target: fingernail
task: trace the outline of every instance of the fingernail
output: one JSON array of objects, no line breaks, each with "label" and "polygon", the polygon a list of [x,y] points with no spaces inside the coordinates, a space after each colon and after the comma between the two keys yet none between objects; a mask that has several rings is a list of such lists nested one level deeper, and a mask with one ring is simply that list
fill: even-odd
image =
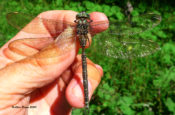
[{"label": "fingernail", "polygon": [[95,64],[96,67],[99,71],[101,76],[103,76],[103,70],[101,66],[97,64]]},{"label": "fingernail", "polygon": [[[72,107],[80,108],[84,107],[84,94],[83,83],[83,79],[82,81],[80,76],[79,78],[81,79],[77,80],[79,79],[73,79],[68,87],[71,87],[66,89],[69,89],[67,90],[67,94],[66,96],[70,105],[74,106]],[[89,100],[92,95],[92,86],[90,82],[88,82]]]},{"label": "fingernail", "polygon": [[[88,94],[89,98],[90,98],[92,91],[92,87],[90,82],[89,81],[88,79],[88,87],[87,85],[88,89]],[[83,81],[84,80],[81,81],[83,86],[84,86]],[[83,92],[84,94],[84,90],[83,88]]]},{"label": "fingernail", "polygon": [[[83,84],[79,84],[77,83],[73,89],[73,92],[76,97],[81,98],[83,97],[84,99],[84,91],[83,80],[81,80],[81,83]],[[88,86],[89,98],[91,95],[92,88],[90,82],[88,82]]]}]

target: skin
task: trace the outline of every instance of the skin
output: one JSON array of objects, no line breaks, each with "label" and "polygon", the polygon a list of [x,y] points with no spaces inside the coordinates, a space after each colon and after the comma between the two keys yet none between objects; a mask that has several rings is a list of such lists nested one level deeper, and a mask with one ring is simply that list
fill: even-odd
[{"label": "skin", "polygon": [[[55,25],[48,25],[46,30],[46,26],[40,25],[36,26],[37,23],[32,23],[37,20],[33,20],[30,24],[25,27],[24,29],[26,32],[29,26],[35,26],[35,28],[32,28],[34,32],[41,32],[41,34],[32,34],[22,31],[21,31],[0,49],[0,115],[16,114],[17,115],[38,115],[38,113],[42,115],[67,115],[71,113],[72,107],[81,108],[84,106],[84,100],[82,79],[82,75],[81,56],[76,54],[80,47],[78,43],[73,43],[68,41],[69,46],[71,46],[71,50],[65,52],[65,49],[60,49],[67,43],[54,45],[52,44],[48,46],[48,44],[52,43],[53,39],[51,38],[53,33],[49,30]],[[102,68],[98,65],[87,59],[88,74],[89,88],[90,98],[95,90],[100,82],[103,72]],[[55,10],[41,13],[39,16],[44,18],[57,20],[56,19],[66,21],[73,22],[77,13],[73,11]],[[107,17],[102,13],[94,12],[90,14],[93,21],[108,21]],[[98,26],[94,29],[96,33],[104,31],[107,27],[102,27]],[[63,26],[59,25],[57,29],[63,29]],[[24,107],[30,107],[32,106],[37,108],[25,108]],[[67,31],[62,33],[66,35]],[[14,108],[17,107],[22,107],[23,105],[23,108]],[[26,38],[22,40],[18,40],[18,39]],[[35,38],[33,39],[26,39],[28,38]],[[28,57],[32,55],[35,56]],[[91,42],[91,36],[90,39]]]}]

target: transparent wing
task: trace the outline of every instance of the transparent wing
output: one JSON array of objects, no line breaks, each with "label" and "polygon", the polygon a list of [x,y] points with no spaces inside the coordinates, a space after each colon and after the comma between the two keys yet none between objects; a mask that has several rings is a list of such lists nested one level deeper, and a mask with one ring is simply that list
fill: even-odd
[{"label": "transparent wing", "polygon": [[[74,51],[75,53],[76,49],[76,40],[75,36],[71,28],[71,30],[69,30],[69,28],[67,29],[62,33],[50,44],[46,47],[41,50],[40,52],[33,56],[31,57],[34,57],[39,60],[40,59],[46,59],[44,58],[51,59],[55,59],[53,58],[57,59],[57,57],[68,54],[69,53],[72,51]],[[68,33],[66,32],[71,31],[72,31],[72,32]],[[50,50],[49,53],[48,55],[48,50]]]},{"label": "transparent wing", "polygon": [[91,25],[91,32],[96,32],[97,30],[96,28],[98,27],[109,26],[109,28],[107,30],[108,33],[116,35],[131,35],[140,33],[153,28],[158,25],[161,21],[161,16],[157,14],[153,13],[149,13],[145,14],[137,16],[131,18],[131,20],[125,19],[124,19],[120,21],[116,20],[118,19],[113,19],[109,20],[109,24],[108,22],[100,21],[102,22],[92,22]]},{"label": "transparent wing", "polygon": [[[65,31],[60,34],[56,39],[47,37],[48,38],[33,38],[19,39],[11,42],[8,47],[12,51],[7,53],[14,54],[18,57],[20,58],[16,59],[16,57],[15,60],[19,60],[23,59],[27,57],[30,59],[34,58],[38,60],[45,60],[52,59],[50,60],[56,59],[60,56],[68,54],[73,51],[75,52],[76,48],[76,40],[74,32],[74,29],[70,27],[68,27]],[[23,51],[26,49],[28,49],[27,51]],[[12,55],[7,56],[9,57]],[[11,57],[13,59],[14,57]]]},{"label": "transparent wing", "polygon": [[18,12],[11,12],[13,13],[8,13],[6,17],[7,20],[9,24],[18,29],[19,30],[23,29],[21,30],[28,33],[37,34],[46,34],[44,33],[49,32],[51,35],[56,36],[59,34],[64,30],[62,29],[70,26],[74,27],[75,25],[75,23],[71,22],[64,22],[63,20],[49,19],[39,17],[31,16],[31,15]]},{"label": "transparent wing", "polygon": [[[18,49],[16,50],[11,52],[14,53],[19,54],[19,58],[18,60],[22,59],[26,57],[34,58],[38,60],[45,59],[43,60],[50,58],[48,59],[53,59],[63,55],[70,52],[70,51],[75,50],[76,45],[75,28],[75,23],[69,22],[64,22],[61,20],[53,20],[39,17],[35,17],[30,15],[17,12],[11,12],[13,13],[8,13],[6,18],[7,18],[8,23],[14,27],[25,32],[35,34],[44,34],[49,32],[53,37],[54,38],[35,38],[19,39],[15,41],[15,42],[20,45],[15,45],[15,47],[13,48],[13,45],[10,45],[9,48],[10,49]],[[29,47],[29,49],[35,47],[37,47],[38,51],[36,51],[36,52],[32,50],[32,54],[31,52],[25,52],[22,47]],[[48,50],[50,50],[50,52],[48,55]],[[20,53],[20,52],[24,52],[25,53]],[[48,39],[48,43],[46,42]],[[52,41],[52,42],[50,41],[51,39]],[[65,28],[64,30],[62,29]]]},{"label": "transparent wing", "polygon": [[124,59],[128,58],[132,58],[143,57],[151,54],[155,52],[160,49],[159,45],[156,43],[150,40],[137,39],[125,37],[118,38],[114,36],[105,36],[104,34],[102,35],[97,35],[97,36],[93,38],[92,46],[90,46],[90,52],[95,53],[95,52],[102,55],[111,57],[116,58]]}]

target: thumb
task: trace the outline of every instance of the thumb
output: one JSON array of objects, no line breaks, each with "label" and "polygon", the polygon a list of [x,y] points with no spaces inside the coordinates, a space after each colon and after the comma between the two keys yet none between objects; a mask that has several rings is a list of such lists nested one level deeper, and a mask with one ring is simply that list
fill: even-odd
[{"label": "thumb", "polygon": [[[62,40],[59,40],[59,44],[55,42],[43,49],[39,52],[34,55],[21,60],[17,61],[14,63],[8,65],[0,70],[0,106],[1,104],[0,109],[6,108],[6,107],[17,104],[19,101],[34,90],[38,88],[40,88],[52,82],[53,81],[67,69],[73,62],[76,55],[76,44],[72,41],[70,41],[74,39],[72,34],[66,34],[67,32],[71,33],[71,30],[73,34],[73,29],[68,28],[60,35]],[[8,55],[12,55],[12,51],[17,54],[24,54],[28,55],[28,53],[26,52],[22,52],[22,50],[19,50],[20,46],[19,44],[20,40],[12,45],[11,45],[11,54]],[[42,46],[37,46],[36,41],[33,45],[30,41],[24,42],[24,41],[21,43],[28,43],[33,46],[32,47],[39,48]],[[15,46],[15,44],[19,46],[15,50],[12,46]],[[70,46],[71,50],[67,50]],[[64,37],[65,33],[66,35],[66,39]],[[6,54],[8,54],[8,52],[6,49]],[[66,40],[66,43],[63,41]],[[16,88],[11,88],[14,87]]]}]

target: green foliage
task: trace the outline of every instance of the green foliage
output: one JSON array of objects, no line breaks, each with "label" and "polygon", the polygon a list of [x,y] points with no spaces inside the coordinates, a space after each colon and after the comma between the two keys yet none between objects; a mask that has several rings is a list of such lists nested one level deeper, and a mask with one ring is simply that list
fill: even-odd
[{"label": "green foliage", "polygon": [[[90,105],[91,115],[112,115],[116,114],[123,115],[164,115],[175,114],[175,90],[174,92],[175,84],[175,38],[175,10],[173,2],[164,0],[160,1],[156,0],[152,1],[148,0],[144,0],[140,2],[133,0],[131,2],[134,7],[132,14],[132,16],[136,16],[146,12],[156,12],[162,15],[162,20],[161,24],[154,28],[153,30],[147,31],[137,36],[137,38],[150,39],[156,42],[161,46],[161,50],[154,54],[143,58],[139,58],[130,60],[115,59],[101,56],[99,53],[93,53],[91,50],[87,49],[89,56],[88,57],[96,63],[103,67],[104,75],[102,79],[101,83],[92,98]],[[6,0],[0,0],[0,33],[4,34],[5,38],[3,37],[0,38],[0,44],[1,46],[5,43],[17,33],[17,30],[8,25],[5,17],[8,12],[12,12],[17,11],[31,14],[35,16],[44,11],[49,10],[64,10],[85,11],[89,12],[97,11],[105,13],[110,19],[115,19],[122,20],[125,18],[124,11],[126,0],[123,1],[119,0],[107,0],[105,1],[99,0],[84,1],[62,0]],[[74,115],[81,114],[83,112],[79,109],[75,109],[73,112]]]},{"label": "green foliage", "polygon": [[174,114],[175,114],[175,103],[171,98],[167,98],[165,102],[165,104],[168,108],[168,110]]}]

